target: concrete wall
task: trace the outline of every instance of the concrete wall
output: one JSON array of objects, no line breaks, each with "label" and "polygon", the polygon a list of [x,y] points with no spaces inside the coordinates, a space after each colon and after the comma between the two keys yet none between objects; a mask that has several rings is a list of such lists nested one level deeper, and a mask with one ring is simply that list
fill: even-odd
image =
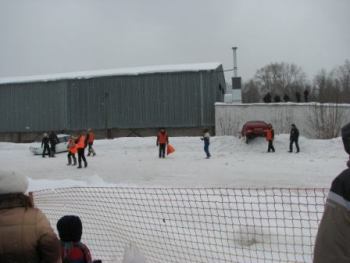
[{"label": "concrete wall", "polygon": [[242,127],[245,122],[253,120],[261,120],[272,124],[276,133],[289,133],[291,124],[294,122],[299,129],[302,136],[313,138],[326,138],[325,133],[331,133],[331,130],[339,131],[340,127],[350,121],[350,104],[329,104],[307,103],[271,103],[267,104],[263,103],[249,104],[233,104],[217,103],[215,106],[215,123],[216,135],[230,135],[239,136]]}]

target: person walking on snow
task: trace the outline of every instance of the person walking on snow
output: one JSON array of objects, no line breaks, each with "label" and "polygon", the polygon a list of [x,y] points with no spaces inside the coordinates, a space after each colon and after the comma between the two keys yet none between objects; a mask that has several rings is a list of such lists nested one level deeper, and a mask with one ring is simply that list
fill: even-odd
[{"label": "person walking on snow", "polygon": [[86,139],[86,134],[85,136],[84,132],[81,132],[79,136],[76,141],[76,145],[78,154],[78,167],[76,168],[82,168],[81,163],[82,159],[84,162],[84,167],[86,168],[88,164],[85,157]]},{"label": "person walking on snow", "polygon": [[268,148],[267,152],[271,152],[269,151],[275,152],[275,149],[273,145],[274,135],[274,130],[271,124],[268,124],[268,127],[266,131],[266,139],[268,142]]},{"label": "person walking on snow", "polygon": [[210,138],[209,129],[205,129],[204,132],[203,137],[200,139],[204,141],[204,152],[206,153],[206,157],[208,160],[211,156],[211,155],[209,151]]},{"label": "person walking on snow", "polygon": [[90,156],[92,154],[94,156],[96,155],[95,151],[92,146],[93,146],[93,141],[94,143],[95,136],[91,128],[89,130],[88,128],[87,138],[88,152],[87,156]]},{"label": "person walking on snow", "polygon": [[300,150],[298,142],[299,135],[299,131],[294,123],[293,125],[292,123],[291,127],[290,136],[290,142],[289,151],[290,153],[293,152],[293,144],[294,142],[297,150],[296,152],[299,153]]},{"label": "person walking on snow", "polygon": [[77,163],[75,154],[77,153],[77,147],[73,136],[70,136],[69,141],[68,139],[68,144],[67,149],[68,147],[68,154],[67,156],[68,160],[68,164],[66,165],[71,165],[72,163],[72,158],[73,160],[73,164],[75,167],[76,163]]},{"label": "person walking on snow", "polygon": [[56,143],[57,145],[59,141],[57,136],[55,132],[53,131],[51,131],[49,135],[49,139],[51,147],[51,157],[55,157],[56,151]]},{"label": "person walking on snow", "polygon": [[49,157],[51,157],[51,153],[49,143],[49,137],[47,133],[44,133],[43,136],[41,146],[41,148],[43,148],[42,158],[43,157],[44,159],[46,152],[47,151]]},{"label": "person walking on snow", "polygon": [[170,142],[169,141],[168,135],[165,129],[163,128],[162,127],[158,133],[157,138],[156,145],[159,146],[159,158],[165,158],[166,145]]},{"label": "person walking on snow", "polygon": [[[314,249],[314,256],[313,263],[346,263],[350,262],[350,181],[350,158],[347,164],[348,168],[341,172],[333,181],[327,198],[323,215],[319,226]],[[350,155],[350,123],[349,123],[343,127],[341,131],[344,148],[346,153]]]}]

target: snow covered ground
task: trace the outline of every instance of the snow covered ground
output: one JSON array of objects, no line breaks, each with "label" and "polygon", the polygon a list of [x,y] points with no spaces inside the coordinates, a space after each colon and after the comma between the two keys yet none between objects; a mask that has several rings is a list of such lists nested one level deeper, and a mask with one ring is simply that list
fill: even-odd
[{"label": "snow covered ground", "polygon": [[[199,191],[197,196],[176,195],[176,191],[164,197],[161,189],[140,190],[129,194],[127,188],[118,192],[98,190],[99,198],[92,207],[90,201],[94,196],[85,191],[75,192],[73,199],[70,192],[53,190],[51,198],[42,193],[40,206],[47,214],[53,225],[61,215],[78,212],[84,221],[86,242],[98,258],[102,258],[106,262],[120,262],[124,252],[124,262],[144,263],[143,254],[150,258],[173,255],[166,252],[170,245],[176,255],[193,256],[192,262],[203,262],[200,248],[204,245],[212,249],[208,256],[222,257],[221,262],[228,262],[226,257],[235,259],[239,262],[279,262],[290,257],[299,262],[311,262],[312,244],[317,228],[316,203],[322,207],[322,197],[310,197],[313,202],[308,206],[308,198],[291,192],[283,204],[283,196],[266,195],[264,191],[258,195],[233,197],[229,195],[221,196],[221,191],[208,195]],[[197,137],[182,137],[170,138],[170,143],[176,148],[176,152],[165,159],[159,159],[154,137],[142,138],[120,138],[112,140],[99,140],[95,142],[96,157],[88,157],[88,168],[79,169],[66,165],[67,159],[66,154],[57,154],[55,158],[44,158],[32,155],[29,151],[29,144],[0,143],[0,166],[27,175],[30,179],[30,191],[76,186],[95,186],[178,187],[189,188],[193,187],[268,188],[275,187],[296,188],[328,188],[333,178],[346,167],[347,156],[344,151],[340,138],[329,140],[312,140],[300,137],[301,153],[288,153],[289,135],[277,135],[275,141],[276,153],[266,153],[267,143],[263,138],[258,138],[248,144],[235,137],[212,137],[210,148],[212,159],[205,159],[202,141]],[[197,205],[217,207],[217,200],[227,200],[219,210],[215,210],[216,216],[196,214],[208,207],[190,209],[181,198],[190,199]],[[135,261],[130,260],[138,248],[125,246],[130,241],[142,250]],[[104,201],[121,195],[123,198],[116,203]],[[178,212],[179,208],[182,212],[180,219],[170,217]],[[247,202],[247,206],[241,215],[243,200]],[[209,240],[205,237],[214,231],[215,235]],[[228,216],[230,221],[223,224],[221,220]],[[160,200],[156,200],[153,192],[160,194]],[[192,245],[189,251],[183,250],[185,245]],[[210,247],[210,244],[226,244],[221,246]],[[127,201],[133,199],[133,208]],[[147,228],[136,228],[144,225],[147,221]],[[111,239],[114,243],[106,249]],[[194,231],[194,235],[189,235],[188,230]],[[224,246],[226,253],[219,253]],[[103,234],[109,233],[106,241]],[[145,210],[145,202],[150,206]],[[208,198],[203,201],[196,198]],[[98,217],[100,224],[95,224]],[[292,224],[293,228],[285,225]],[[197,226],[197,221],[202,223]]]},{"label": "snow covered ground", "polygon": [[88,157],[88,168],[83,169],[67,166],[66,153],[57,154],[55,158],[44,158],[32,155],[28,149],[30,144],[0,143],[0,167],[23,173],[30,178],[30,190],[75,186],[107,186],[111,185],[126,186],[144,186],[197,187],[201,186],[258,187],[329,187],[332,179],[344,169],[347,158],[340,138],[329,140],[315,140],[300,138],[301,153],[288,153],[289,141],[288,134],[277,135],[275,141],[276,153],[266,153],[267,143],[263,138],[258,138],[247,145],[241,140],[235,137],[212,137],[210,148],[212,159],[205,159],[203,148],[203,142],[197,137],[170,137],[170,142],[177,151],[165,159],[158,159],[155,137],[139,138],[119,138],[111,140],[99,140],[95,142],[96,157]]}]

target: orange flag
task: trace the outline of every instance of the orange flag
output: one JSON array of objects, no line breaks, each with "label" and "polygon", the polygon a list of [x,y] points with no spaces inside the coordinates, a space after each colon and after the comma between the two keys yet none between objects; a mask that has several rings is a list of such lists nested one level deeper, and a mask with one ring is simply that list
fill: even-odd
[{"label": "orange flag", "polygon": [[175,152],[175,149],[172,145],[168,144],[167,147],[167,155],[171,154],[171,153]]}]

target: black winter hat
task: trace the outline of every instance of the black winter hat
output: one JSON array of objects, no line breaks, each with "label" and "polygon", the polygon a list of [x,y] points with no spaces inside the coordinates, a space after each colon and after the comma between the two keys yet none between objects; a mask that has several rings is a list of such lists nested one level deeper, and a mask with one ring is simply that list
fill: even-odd
[{"label": "black winter hat", "polygon": [[81,240],[82,232],[82,223],[79,217],[74,215],[67,215],[60,218],[57,223],[57,228],[61,241],[66,242],[78,242]]},{"label": "black winter hat", "polygon": [[343,142],[345,151],[350,155],[350,123],[346,124],[344,127],[343,126],[341,130],[342,138]]}]

